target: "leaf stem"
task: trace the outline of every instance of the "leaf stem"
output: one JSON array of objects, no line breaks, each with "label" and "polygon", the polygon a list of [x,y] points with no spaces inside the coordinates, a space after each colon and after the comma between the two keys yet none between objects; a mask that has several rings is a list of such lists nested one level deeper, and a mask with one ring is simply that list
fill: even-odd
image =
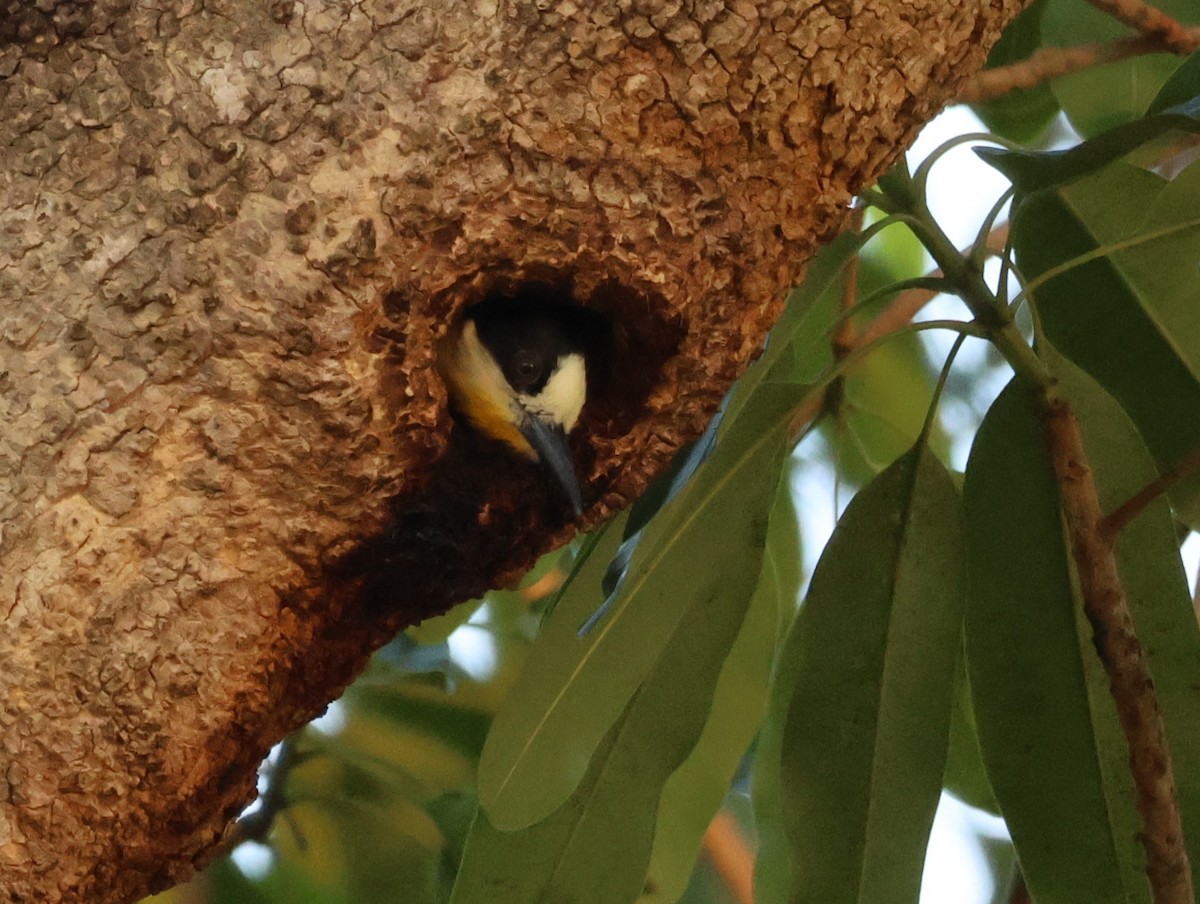
[{"label": "leaf stem", "polygon": [[921,442],[928,444],[940,402],[954,362],[967,337],[966,333],[959,333],[947,356],[934,389],[921,434]]},{"label": "leaf stem", "polygon": [[954,286],[963,302],[967,305],[984,335],[1004,356],[1017,375],[1028,384],[1043,390],[1053,386],[1054,379],[1046,365],[1030,346],[1015,325],[1011,312],[986,283],[981,265],[970,257],[962,254],[933,219],[921,199],[889,193],[882,196],[883,210],[888,213],[902,215],[929,252],[949,283]]}]

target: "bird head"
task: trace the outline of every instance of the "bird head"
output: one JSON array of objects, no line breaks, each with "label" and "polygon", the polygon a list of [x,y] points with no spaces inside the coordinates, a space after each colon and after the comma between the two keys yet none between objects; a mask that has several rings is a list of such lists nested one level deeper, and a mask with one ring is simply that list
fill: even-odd
[{"label": "bird head", "polygon": [[452,330],[439,356],[440,368],[458,410],[476,430],[501,441],[519,455],[541,463],[564,492],[575,517],[583,513],[582,495],[566,436],[576,427],[588,393],[587,354],[589,329],[600,329],[598,322],[579,315],[584,312],[578,307],[550,301],[536,294],[508,298],[494,298],[468,309],[456,329]]}]

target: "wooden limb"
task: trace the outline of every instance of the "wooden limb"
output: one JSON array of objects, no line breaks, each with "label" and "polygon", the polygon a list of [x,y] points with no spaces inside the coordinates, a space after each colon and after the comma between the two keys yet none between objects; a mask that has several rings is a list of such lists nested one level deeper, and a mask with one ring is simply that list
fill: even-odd
[{"label": "wooden limb", "polygon": [[1179,481],[1188,477],[1200,470],[1200,447],[1197,447],[1171,468],[1162,474],[1104,518],[1101,528],[1109,541],[1113,541],[1123,528],[1134,519],[1153,501],[1166,492]]},{"label": "wooden limb", "polygon": [[[1051,47],[1042,48],[1026,59],[1014,64],[979,71],[966,82],[956,99],[959,103],[976,103],[1002,96],[1014,91],[1031,88],[1048,80],[1107,63],[1147,54],[1175,50],[1165,46],[1157,37],[1135,36],[1108,42],[1100,42],[1063,48]],[[1200,47],[1200,28],[1185,28],[1179,40],[1179,45],[1193,49]]]},{"label": "wooden limb", "polygon": [[1135,633],[1132,617],[1116,564],[1113,536],[1106,531],[1093,473],[1087,459],[1077,419],[1069,404],[1051,390],[1045,394],[1042,410],[1043,431],[1052,458],[1074,561],[1079,575],[1085,611],[1093,630],[1093,641],[1109,678],[1110,689],[1126,739],[1142,829],[1139,837],[1146,851],[1147,871],[1156,904],[1194,904],[1191,871],[1184,843],[1173,767],[1162,716],[1144,650]]},{"label": "wooden limb", "polygon": [[1156,42],[1161,50],[1186,55],[1197,49],[1196,30],[1189,28],[1161,10],[1148,4],[1142,0],[1087,0],[1091,5],[1104,12]]}]

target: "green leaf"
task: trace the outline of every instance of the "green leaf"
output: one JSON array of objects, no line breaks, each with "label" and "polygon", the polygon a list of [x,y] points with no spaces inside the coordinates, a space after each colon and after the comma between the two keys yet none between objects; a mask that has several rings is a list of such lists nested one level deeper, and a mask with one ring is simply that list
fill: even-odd
[{"label": "green leaf", "polygon": [[835,418],[825,421],[826,428],[832,435],[840,472],[854,482],[861,484],[882,470],[911,447],[923,429],[933,390],[933,378],[921,343],[915,334],[897,337],[875,350],[848,373],[844,380]]},{"label": "green leaf", "polygon": [[219,901],[223,904],[270,904],[273,899],[263,894],[256,885],[243,874],[227,855],[212,862],[204,871],[189,882],[141,899],[140,904],[193,904],[197,901]]},{"label": "green leaf", "polygon": [[1144,874],[1139,878],[1129,775],[1117,761],[1101,763],[1121,743],[1114,716],[1093,726],[1092,710],[1108,703],[1103,687],[1089,687],[1076,623],[1079,608],[1072,588],[1054,478],[1032,402],[1022,387],[1012,382],[992,406],[980,428],[968,463],[964,491],[970,561],[971,593],[965,622],[968,672],[981,748],[992,786],[1004,814],[1030,888],[1040,903],[1147,901]]},{"label": "green leaf", "polygon": [[[980,742],[991,783],[1011,833],[1033,896],[1041,903],[1149,901],[1125,742],[1079,600],[1061,517],[1056,484],[1034,405],[1023,388],[1014,383],[1003,392],[984,420],[971,455],[964,492],[969,537],[971,596],[966,622],[967,662]],[[1127,528],[1117,546],[1118,564],[1140,638],[1147,651],[1177,764],[1186,834],[1200,830],[1197,754],[1200,749],[1200,703],[1193,680],[1200,671],[1200,641],[1166,508],[1160,501]],[[1048,348],[1043,348],[1078,416],[1104,507],[1113,508],[1154,476],[1155,470],[1130,420],[1096,383]]]},{"label": "green leaf", "polygon": [[797,533],[791,486],[785,475],[772,511],[762,571],[739,635],[721,671],[707,723],[695,749],[668,780],[660,801],[646,893],[640,898],[642,904],[674,904],[685,892],[704,833],[723,801],[746,751],[765,714],[772,660],[780,630],[781,612],[793,613],[799,588]]},{"label": "green leaf", "polygon": [[428,618],[416,625],[406,629],[404,634],[420,645],[434,645],[442,643],[458,628],[467,622],[480,606],[480,600],[470,600],[456,606],[446,613]]},{"label": "green leaf", "polygon": [[[222,857],[207,868],[204,874],[208,884],[209,899],[227,904],[267,904],[271,899],[265,896],[261,892],[233,863],[228,857]],[[183,895],[178,899],[178,904],[186,904],[189,896]],[[159,895],[149,899],[159,904],[167,904],[159,900]]]},{"label": "green leaf", "polygon": [[270,895],[278,894],[280,899],[287,899],[288,886],[302,891],[300,898],[315,901],[337,901],[346,899],[350,879],[347,869],[349,839],[344,832],[344,824],[331,800],[309,799],[289,802],[286,819],[275,820],[270,836],[270,844],[277,859],[274,867],[260,887]]},{"label": "green leaf", "polygon": [[[634,539],[670,499],[678,493],[712,451],[724,411],[723,406],[718,411],[702,435],[676,452],[667,468],[655,478],[643,494],[635,500],[631,507],[622,535],[625,540]],[[628,554],[617,553],[606,579],[615,581],[626,569],[635,542],[628,547]]]},{"label": "green leaf", "polygon": [[1183,104],[1192,99],[1200,96],[1200,51],[1189,56],[1170,77],[1151,103],[1147,110],[1147,115],[1157,114],[1171,107]]},{"label": "green leaf", "polygon": [[917,446],[866,486],[850,503],[822,556],[796,624],[800,665],[784,732],[782,784],[788,833],[793,845],[792,902],[917,902],[929,831],[940,794],[966,578],[960,502],[950,475],[922,444]]},{"label": "green leaf", "polygon": [[[901,222],[894,228],[886,228],[863,247],[857,267],[857,295],[856,302],[908,280],[919,286],[921,277],[928,272],[928,257],[924,246],[909,224]],[[878,307],[858,311],[860,325],[864,325],[885,308],[885,303]],[[874,208],[866,210],[866,222],[872,226],[883,216]],[[900,291],[910,287],[906,283]]]},{"label": "green leaf", "polygon": [[[999,97],[972,104],[972,108],[989,130],[1016,142],[1031,143],[1044,133],[1061,108],[1049,85],[1043,82],[1031,88],[1014,91]],[[1036,0],[1008,25],[989,54],[987,68],[995,68],[1020,62],[1042,47],[1041,24],[1048,0]]]},{"label": "green leaf", "polygon": [[595,600],[562,600],[546,621],[526,667],[492,727],[480,761],[480,798],[494,825],[509,830],[531,825],[558,809],[581,779],[594,750],[643,680],[693,601],[702,600],[714,609],[734,608],[744,612],[760,572],[767,514],[779,478],[789,413],[800,391],[793,387],[768,386],[746,407],[686,488],[667,504],[643,533],[609,614],[584,638],[577,637],[577,629],[595,606]]},{"label": "green leaf", "polygon": [[598,575],[600,580],[624,538],[626,528],[632,517],[632,508],[625,510],[591,531],[584,537],[572,562],[570,570],[562,585],[549,602],[547,610],[551,612],[566,598],[580,595],[591,601],[596,601],[599,586]]},{"label": "green leaf", "polygon": [[[860,486],[913,446],[924,425],[934,380],[922,341],[915,334],[895,335],[845,373],[844,377],[832,385],[826,397],[826,415],[820,425],[833,447],[841,478],[850,484]],[[941,291],[947,288],[943,279],[921,276],[927,267],[923,246],[908,227],[886,230],[864,249],[856,269],[853,327],[862,331],[899,292],[918,287]],[[833,310],[840,311],[847,277],[842,276],[831,289]],[[831,342],[823,335],[821,345],[826,371],[833,363]],[[816,381],[820,371],[808,379]]]},{"label": "green leaf", "polygon": [[[1012,230],[1017,259],[1026,280],[1038,279],[1080,256],[1117,248],[1106,257],[1064,270],[1037,287],[1032,294],[1047,337],[1061,351],[1099,380],[1133,418],[1162,469],[1169,469],[1200,444],[1200,324],[1200,297],[1197,293],[1197,262],[1200,258],[1200,164],[1194,164],[1170,183],[1147,171],[1123,165],[1112,166],[1076,184],[1034,196],[1018,210]],[[1200,477],[1194,477],[1173,488],[1170,495],[1187,521],[1200,525]],[[1145,235],[1159,235],[1152,241],[1138,240]]]},{"label": "green leaf", "polygon": [[1145,144],[1173,130],[1200,134],[1200,97],[1114,128],[1067,150],[1045,151],[1016,151],[997,148],[975,148],[976,154],[1007,177],[1021,193],[1029,194],[1067,184],[1096,172]]},{"label": "green leaf", "polygon": [[753,884],[756,904],[786,904],[791,898],[792,853],[794,848],[788,837],[781,782],[784,731],[792,695],[802,668],[801,650],[806,642],[799,617],[793,619],[774,664],[767,713],[756,747],[752,777],[752,795],[758,842]]},{"label": "green leaf", "polygon": [[[1051,88],[1077,132],[1087,138],[1140,117],[1162,85],[1180,64],[1179,58],[1166,53],[1139,56],[1094,67],[1052,80]],[[1051,0],[1043,17],[1042,31],[1046,44],[1066,47],[1130,36],[1132,32],[1110,15],[1081,0]],[[1156,0],[1155,7],[1184,23],[1198,21],[1198,11],[1194,0]]]},{"label": "green leaf", "polygon": [[584,775],[559,809],[532,825],[508,832],[496,828],[481,808],[469,838],[451,904],[540,904],[560,901],[575,904],[619,904],[636,900],[643,887],[655,831],[655,820],[663,785],[693,749],[707,721],[713,686],[742,624],[746,605],[716,603],[705,594],[695,595],[644,682],[603,737]]},{"label": "green leaf", "polygon": [[[753,885],[757,904],[784,904],[789,893],[791,843],[787,839],[780,788],[780,767],[783,731],[800,664],[796,651],[800,636],[795,627],[795,605],[802,577],[800,570],[799,525],[795,520],[795,511],[789,506],[787,524],[781,516],[782,493],[772,517],[767,557],[764,561],[763,581],[770,581],[777,587],[788,587],[780,608],[781,621],[777,629],[776,654],[773,661],[767,709],[755,748],[751,785],[755,826],[758,842]],[[783,486],[790,489],[790,482],[785,478]],[[781,554],[774,554],[777,547],[782,547]]]},{"label": "green leaf", "polygon": [[[344,904],[348,897],[343,887],[329,887],[314,879],[302,855],[295,858],[284,856],[276,849],[276,859],[271,870],[265,878],[255,884],[263,900],[270,902],[286,901],[290,904]],[[213,890],[213,899],[225,902],[225,898],[216,897],[220,890]]]},{"label": "green leaf", "polygon": [[[360,740],[366,745],[374,738],[373,749],[400,764],[414,757],[432,758],[447,765],[453,760],[474,760],[481,747],[489,725],[489,712],[477,708],[467,693],[449,696],[444,690],[413,680],[379,684],[359,682],[349,688],[344,698],[347,705],[353,708],[351,723],[343,732],[323,743],[334,746],[345,746]],[[411,749],[396,749],[397,734],[408,738]],[[418,744],[411,739],[416,735],[425,735],[427,740]],[[414,772],[422,772],[419,759],[414,764]]]},{"label": "green leaf", "polygon": [[943,782],[945,790],[970,806],[998,815],[999,809],[983,763],[974,713],[964,662],[960,661],[956,672],[945,773]]}]

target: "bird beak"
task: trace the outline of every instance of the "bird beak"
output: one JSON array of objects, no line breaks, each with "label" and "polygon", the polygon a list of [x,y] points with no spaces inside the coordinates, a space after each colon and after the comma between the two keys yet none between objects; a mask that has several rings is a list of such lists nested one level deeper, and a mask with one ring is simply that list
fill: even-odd
[{"label": "bird beak", "polygon": [[549,425],[534,415],[529,415],[520,428],[521,432],[533,448],[541,462],[553,475],[566,494],[574,516],[579,517],[583,511],[581,492],[571,455],[566,440],[566,435],[560,427]]}]

